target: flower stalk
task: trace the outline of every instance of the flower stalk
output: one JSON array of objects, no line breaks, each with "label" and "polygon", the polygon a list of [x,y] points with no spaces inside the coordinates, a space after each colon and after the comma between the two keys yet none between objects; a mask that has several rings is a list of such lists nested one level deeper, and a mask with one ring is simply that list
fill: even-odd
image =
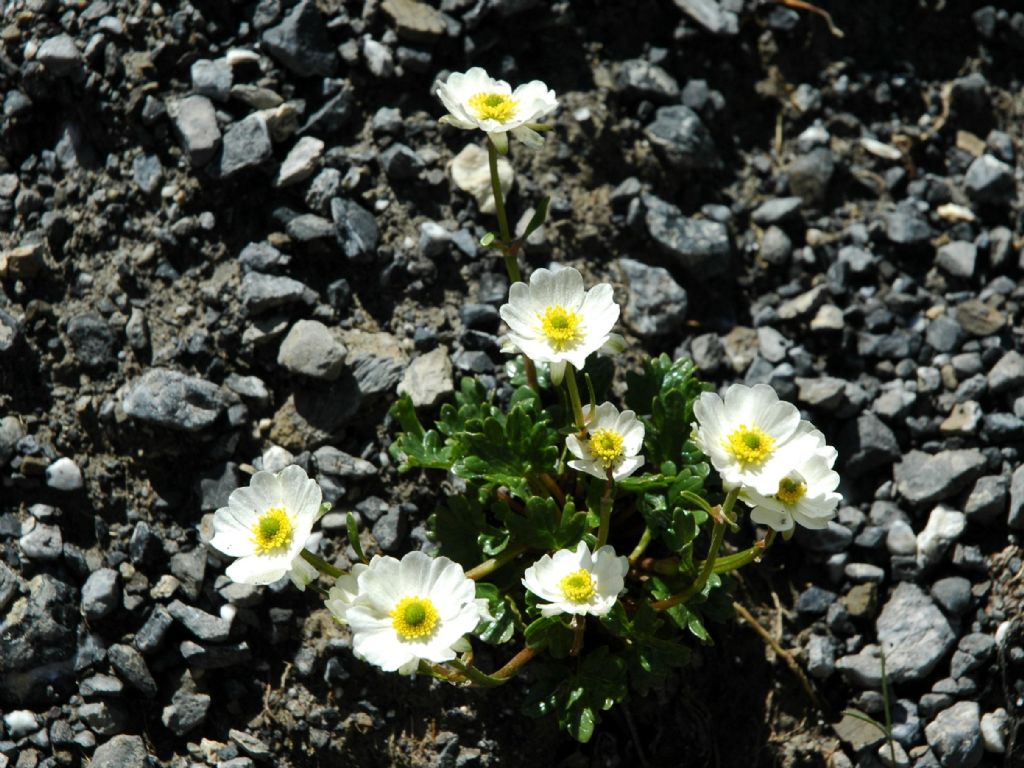
[{"label": "flower stalk", "polygon": [[573,411],[575,424],[580,434],[584,434],[586,430],[578,384],[576,380],[575,369],[571,364],[566,367],[565,377],[566,385],[569,395],[571,404]]},{"label": "flower stalk", "polygon": [[473,580],[478,580],[484,578],[499,569],[513,560],[526,550],[526,546],[521,546],[508,549],[497,556],[484,561],[473,568],[465,572],[466,577]]},{"label": "flower stalk", "polygon": [[709,553],[696,580],[686,590],[659,601],[652,603],[650,607],[660,611],[669,609],[686,601],[703,590],[713,572],[718,553],[722,545],[725,532],[732,509],[739,494],[739,488],[733,488],[728,494],[724,503],[715,517]]},{"label": "flower stalk", "polygon": [[303,548],[300,554],[303,559],[318,570],[321,573],[332,577],[333,578],[338,578],[344,575],[344,571],[332,565],[307,549]]}]

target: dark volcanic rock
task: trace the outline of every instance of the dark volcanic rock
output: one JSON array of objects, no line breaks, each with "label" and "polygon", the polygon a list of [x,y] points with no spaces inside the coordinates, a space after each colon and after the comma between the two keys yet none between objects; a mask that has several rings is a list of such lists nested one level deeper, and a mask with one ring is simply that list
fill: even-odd
[{"label": "dark volcanic rock", "polygon": [[644,195],[643,201],[646,208],[645,220],[649,234],[659,248],[695,279],[704,281],[727,274],[731,267],[732,245],[728,230],[725,225],[715,221],[685,217],[678,208],[652,195]]},{"label": "dark volcanic rock", "polygon": [[933,456],[916,450],[905,455],[902,461],[895,466],[894,475],[898,492],[912,505],[921,506],[948,498],[959,492],[980,475],[988,462],[983,454],[975,449],[945,450]]},{"label": "dark volcanic rock", "polygon": [[126,414],[140,421],[158,426],[190,432],[196,432],[212,425],[228,406],[228,399],[224,391],[213,383],[172,370],[156,368],[148,371],[141,377],[130,384],[123,399],[123,407]]},{"label": "dark volcanic rock", "polygon": [[335,51],[328,37],[324,20],[313,0],[302,0],[285,17],[280,24],[265,31],[262,37],[263,44],[269,53],[291,71],[302,77],[332,74],[337,64]]},{"label": "dark volcanic rock", "polygon": [[646,137],[673,170],[692,170],[711,169],[720,165],[716,149],[710,134],[698,115],[686,106],[676,105],[658,108],[655,119],[645,130]]},{"label": "dark volcanic rock", "polygon": [[76,316],[69,321],[67,332],[74,354],[83,367],[94,371],[101,370],[116,363],[117,340],[115,334],[101,316],[94,312]]},{"label": "dark volcanic rock", "polygon": [[951,649],[956,641],[956,637],[946,618],[927,594],[916,585],[906,582],[898,584],[877,620],[877,636],[886,655],[886,670],[891,682],[897,684],[924,679]]}]

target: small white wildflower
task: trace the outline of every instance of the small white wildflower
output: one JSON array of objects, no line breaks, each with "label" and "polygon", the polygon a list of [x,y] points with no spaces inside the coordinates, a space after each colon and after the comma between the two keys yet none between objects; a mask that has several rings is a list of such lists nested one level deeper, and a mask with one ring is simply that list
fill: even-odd
[{"label": "small white wildflower", "polygon": [[260,470],[253,475],[248,487],[235,489],[229,497],[228,505],[216,511],[214,517],[214,535],[210,542],[211,546],[226,555],[237,558],[226,570],[226,575],[235,582],[251,584],[269,584],[288,574],[301,589],[308,583],[311,567],[302,560],[300,553],[310,537],[313,525],[319,517],[321,509],[321,489],[300,467],[293,465],[276,474]]},{"label": "small white wildflower", "polygon": [[354,564],[349,572],[337,578],[336,582],[329,591],[325,604],[332,615],[342,624],[347,624],[346,615],[347,611],[354,604],[358,594],[358,576],[367,569],[368,565],[361,563]]},{"label": "small white wildflower", "polygon": [[584,407],[583,414],[589,435],[584,440],[573,434],[567,435],[566,442],[568,450],[577,458],[568,462],[569,467],[605,480],[610,469],[614,481],[627,477],[644,464],[644,457],[638,454],[642,447],[645,431],[643,424],[632,410],[619,411],[613,404],[605,402],[592,411],[589,405]]},{"label": "small white wildflower", "polygon": [[541,81],[535,80],[518,87],[513,91],[509,83],[491,78],[483,68],[474,67],[463,73],[453,73],[442,83],[438,85],[437,94],[449,113],[441,121],[466,130],[480,129],[484,131],[500,153],[505,154],[508,148],[507,132],[534,149],[543,144],[543,138],[532,126],[539,124],[544,117],[557,108],[557,100],[554,92]]},{"label": "small white wildflower", "polygon": [[828,458],[815,450],[817,440],[809,432],[805,438],[794,440],[779,452],[778,463],[788,460],[790,468],[778,481],[776,491],[771,494],[763,494],[750,487],[744,487],[740,493],[740,498],[751,507],[751,520],[780,532],[791,531],[796,523],[810,529],[825,528],[834,515],[842,496],[836,492],[841,477],[830,468]]},{"label": "small white wildflower", "polygon": [[726,391],[724,400],[715,393],[703,392],[694,404],[694,415],[697,421],[695,440],[699,448],[708,456],[727,488],[736,486],[751,487],[763,494],[771,494],[776,491],[780,477],[786,472],[768,471],[773,466],[771,460],[782,447],[796,434],[801,422],[799,411],[791,403],[780,401],[773,387],[761,384],[751,387],[735,384]]},{"label": "small white wildflower", "polygon": [[475,629],[480,619],[480,607],[475,596],[475,582],[466,577],[460,565],[445,557],[432,558],[418,550],[405,555],[400,561],[392,557],[375,557],[357,576],[358,592],[354,600],[342,613],[353,634],[353,651],[356,656],[386,671],[397,671],[407,674],[414,672],[420,660],[439,664],[454,659],[457,651],[465,646],[464,637]]},{"label": "small white wildflower", "polygon": [[613,340],[611,331],[619,317],[620,307],[614,302],[612,287],[605,282],[585,291],[582,276],[578,270],[569,268],[553,271],[541,268],[532,273],[529,284],[517,282],[510,287],[509,301],[500,308],[500,315],[509,327],[508,348],[518,351],[536,363],[549,363],[552,381],[557,385],[563,379],[566,363],[582,370],[588,356]]},{"label": "small white wildflower", "polygon": [[526,589],[548,603],[539,605],[542,615],[549,616],[565,613],[570,614],[604,616],[610,611],[624,587],[624,579],[629,567],[627,557],[617,555],[611,546],[605,545],[592,554],[585,543],[581,541],[575,551],[564,549],[542,557],[525,571],[522,582]]}]

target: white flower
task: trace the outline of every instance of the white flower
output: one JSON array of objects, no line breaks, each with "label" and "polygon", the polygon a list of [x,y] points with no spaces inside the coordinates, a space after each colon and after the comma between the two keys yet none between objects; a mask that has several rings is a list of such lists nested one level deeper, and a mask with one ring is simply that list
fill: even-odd
[{"label": "white flower", "polygon": [[473,631],[480,619],[480,609],[475,596],[475,582],[466,577],[461,566],[445,557],[432,558],[418,550],[405,555],[400,561],[392,557],[375,557],[357,577],[358,594],[343,614],[353,633],[353,650],[356,656],[387,671],[414,672],[420,659],[439,664],[454,659],[465,635]]},{"label": "white flower", "polygon": [[530,592],[549,603],[540,605],[542,616],[551,616],[563,613],[602,616],[610,611],[624,587],[624,579],[629,567],[627,557],[616,556],[613,548],[608,545],[601,547],[592,555],[585,542],[580,541],[575,551],[565,549],[557,551],[553,556],[545,555],[525,571],[522,583]]},{"label": "white flower", "polygon": [[358,576],[369,567],[365,564],[358,563],[353,565],[349,572],[337,578],[335,584],[329,591],[325,604],[332,615],[342,624],[347,624],[346,615],[347,611],[354,604],[359,592],[358,583]]},{"label": "white flower", "polygon": [[735,384],[726,391],[724,400],[715,393],[703,392],[694,405],[694,414],[697,421],[695,440],[699,448],[708,456],[727,488],[738,486],[751,487],[765,495],[774,493],[783,474],[771,460],[782,447],[796,434],[801,423],[799,411],[791,403],[780,401],[773,387],[761,384],[751,387]]},{"label": "white flower", "polygon": [[311,568],[302,558],[300,553],[310,537],[313,525],[320,515],[321,489],[300,467],[293,465],[276,474],[260,470],[252,476],[249,487],[235,489],[229,497],[228,505],[216,511],[214,517],[214,535],[210,542],[213,547],[226,555],[237,558],[226,570],[226,575],[235,582],[251,584],[270,584],[288,573],[300,588],[307,582]]},{"label": "white flower", "polygon": [[465,73],[452,73],[445,82],[438,85],[437,93],[449,113],[440,120],[463,129],[482,129],[500,152],[506,154],[508,146],[507,132],[534,149],[543,144],[543,137],[532,128],[557,107],[556,94],[542,82],[535,80],[517,87],[514,92],[507,82],[493,79],[481,67],[473,67]]},{"label": "white flower", "polygon": [[644,457],[638,454],[642,447],[645,429],[633,410],[626,410],[620,413],[613,404],[606,402],[597,407],[592,414],[589,404],[582,409],[588,432],[587,438],[582,440],[575,434],[567,435],[566,442],[568,449],[577,459],[568,462],[569,466],[577,470],[605,480],[610,469],[614,480],[629,476],[644,463]]},{"label": "white flower", "polygon": [[778,455],[778,462],[788,461],[790,469],[779,479],[775,493],[763,494],[750,487],[743,487],[739,497],[752,508],[750,520],[781,532],[792,530],[795,523],[811,529],[824,529],[833,516],[842,497],[836,490],[840,481],[839,475],[831,469],[828,457],[817,451],[818,441],[814,433],[808,432],[781,449]]},{"label": "white flower", "polygon": [[557,385],[561,382],[567,363],[581,370],[588,356],[613,340],[611,331],[619,316],[619,306],[614,302],[612,288],[604,282],[585,292],[582,276],[578,270],[569,268],[553,271],[541,268],[532,273],[529,285],[518,281],[510,287],[509,302],[500,307],[500,315],[510,328],[508,339],[511,348],[517,350],[536,363],[550,363],[552,381]]}]

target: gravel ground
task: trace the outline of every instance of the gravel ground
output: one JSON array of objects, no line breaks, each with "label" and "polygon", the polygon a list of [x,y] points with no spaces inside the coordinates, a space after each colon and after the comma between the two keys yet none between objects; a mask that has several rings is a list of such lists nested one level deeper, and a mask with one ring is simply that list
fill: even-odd
[{"label": "gravel ground", "polygon": [[[1024,766],[1024,624],[1021,620],[1024,414],[1020,168],[1024,13],[979,2],[840,0],[826,4],[846,37],[834,37],[821,17],[759,0],[644,0],[632,3],[442,0],[429,6],[408,0],[241,0],[159,4],[150,0],[6,0],[0,41],[0,768],[111,767],[650,765],[878,766],[890,758],[876,730],[837,713],[852,707],[882,718],[880,651],[885,652],[900,766]],[[307,467],[342,514],[326,516],[320,554],[346,565],[343,512],[358,513],[370,552],[431,548],[425,522],[443,488],[437,478],[399,477],[389,459],[387,409],[401,387],[429,414],[465,372],[504,386],[497,310],[508,290],[499,264],[475,245],[494,219],[480,210],[478,137],[439,126],[434,78],[476,64],[514,83],[540,77],[559,93],[562,107],[543,151],[512,150],[514,220],[528,219],[530,201],[551,194],[551,219],[525,253],[528,269],[558,261],[614,284],[633,352],[690,354],[715,384],[769,382],[839,445],[845,504],[827,531],[800,533],[744,578],[739,597],[808,670],[828,711],[816,712],[794,677],[745,625],[720,627],[697,668],[609,718],[592,744],[578,748],[546,722],[518,718],[514,685],[497,697],[380,675],[351,657],[347,636],[308,593],[232,585],[206,545],[210,515],[252,468]]]}]

